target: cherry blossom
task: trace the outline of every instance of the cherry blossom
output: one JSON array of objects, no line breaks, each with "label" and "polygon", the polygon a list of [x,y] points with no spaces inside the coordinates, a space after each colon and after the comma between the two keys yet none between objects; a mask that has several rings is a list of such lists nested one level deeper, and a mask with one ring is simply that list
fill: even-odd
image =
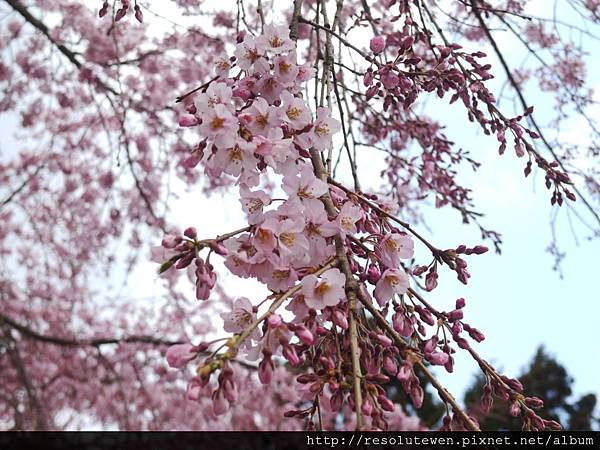
[{"label": "cherry blossom", "polygon": [[344,289],[345,279],[345,275],[340,272],[339,269],[330,269],[319,277],[311,274],[303,278],[301,282],[305,303],[309,307],[317,309],[322,309],[328,306],[335,306],[344,298],[345,294]]},{"label": "cherry blossom", "polygon": [[389,268],[395,268],[399,267],[400,259],[407,259],[412,258],[414,251],[414,241],[407,235],[403,235],[395,233],[388,234],[381,240],[376,248],[376,254],[383,264]]},{"label": "cherry blossom", "polygon": [[322,107],[317,109],[317,117],[313,125],[311,132],[312,143],[315,149],[323,151],[331,148],[333,135],[339,132],[341,128],[340,122],[331,117],[331,112],[328,108]]},{"label": "cherry blossom", "polygon": [[374,291],[374,295],[378,302],[382,306],[392,298],[396,294],[404,294],[408,290],[409,284],[408,276],[400,270],[396,269],[387,269],[381,276],[381,277],[377,283]]},{"label": "cherry blossom", "polygon": [[[449,310],[427,292],[448,281],[442,272],[449,269],[463,285],[471,279],[469,264],[489,248],[477,243],[441,249],[420,230],[434,209],[453,209],[499,251],[503,238],[487,227],[471,187],[456,176],[461,165],[479,166],[478,154],[487,144],[522,164],[525,177],[537,170],[549,192],[551,206],[579,200],[569,206],[600,224],[593,206],[600,192],[596,165],[580,163],[597,153],[597,136],[586,72],[582,31],[597,20],[598,5],[588,1],[578,11],[585,28],[528,16],[525,1],[510,1],[505,5],[449,4],[442,17],[435,2],[345,2],[329,17],[324,1],[273,3],[269,9],[242,1],[205,10],[198,0],[174,0],[172,9],[190,16],[189,26],[156,13],[149,4],[119,0],[94,4],[54,0],[10,1],[1,4],[0,41],[7,50],[0,55],[1,110],[18,119],[15,153],[0,162],[2,186],[0,254],[5,270],[1,281],[3,350],[0,360],[0,421],[5,428],[46,430],[86,426],[81,409],[99,426],[131,430],[189,429],[382,430],[422,428],[417,418],[408,419],[391,398],[390,379],[395,376],[399,393],[419,409],[427,389],[445,404],[444,430],[479,430],[479,423],[441,385],[428,365],[437,365],[452,373],[455,352],[466,351],[487,381],[483,403],[488,410],[494,398],[508,400],[507,414],[520,415],[525,430],[557,429],[558,423],[540,418],[542,400],[527,396],[527,387],[496,370],[475,348],[485,335],[471,324],[464,299]],[[591,132],[590,146],[568,145],[561,136],[551,137],[528,101],[531,86],[551,95],[556,114],[551,130],[573,114]],[[206,219],[218,219],[223,211],[206,211],[201,201],[186,209],[178,204],[181,189],[198,199],[213,193],[239,196],[238,223],[214,236],[206,234]],[[455,127],[439,104],[483,132],[473,149],[454,145]],[[535,58],[507,59],[497,29],[516,37]],[[260,288],[232,301],[227,293],[241,277]],[[501,97],[514,96],[515,111],[508,109],[490,82],[495,77],[508,81]],[[134,285],[151,286],[150,301],[137,299]],[[379,178],[370,174],[376,158],[383,169]],[[148,256],[157,263],[158,274],[145,266]],[[143,273],[145,283],[131,282]],[[374,34],[370,42],[361,30]]]}]

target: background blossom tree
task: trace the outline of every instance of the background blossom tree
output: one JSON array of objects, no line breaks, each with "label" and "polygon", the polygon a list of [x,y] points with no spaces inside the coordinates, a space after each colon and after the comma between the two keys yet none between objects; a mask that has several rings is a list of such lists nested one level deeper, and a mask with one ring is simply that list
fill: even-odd
[{"label": "background blossom tree", "polygon": [[[153,11],[153,2],[117,0],[90,5],[75,1],[3,0],[0,34],[4,49],[0,63],[1,111],[18,118],[23,148],[2,162],[1,245],[2,264],[0,330],[0,417],[6,429],[57,429],[97,424],[132,429],[419,429],[419,420],[405,416],[388,389],[394,382],[416,409],[423,405],[426,381],[446,407],[441,429],[480,429],[476,417],[463,408],[437,378],[435,366],[453,373],[456,351],[469,353],[483,373],[482,411],[499,398],[524,429],[558,429],[559,423],[536,414],[544,400],[529,395],[520,382],[499,372],[473,348],[485,335],[468,321],[467,301],[460,297],[448,312],[428,299],[448,270],[465,286],[471,277],[468,266],[491,247],[500,252],[502,237],[483,222],[469,187],[460,185],[456,172],[466,165],[477,169],[480,147],[494,145],[502,157],[522,158],[525,178],[534,171],[549,191],[548,201],[571,212],[598,236],[597,125],[589,111],[595,100],[585,81],[584,46],[573,35],[594,37],[584,26],[530,16],[523,1],[349,1],[239,2],[225,11],[201,1],[174,1],[190,25],[177,24]],[[186,189],[198,197],[216,192],[236,196],[247,222],[213,237],[203,234],[204,223],[189,223],[180,231],[173,220],[177,196]],[[458,235],[454,247],[444,249],[425,236],[422,205],[431,198],[437,208],[452,208],[481,231],[481,242],[465,244]],[[550,127],[573,115],[581,119],[590,137],[585,146],[570,146],[538,122],[525,87],[529,79],[554,96],[556,116]],[[428,104],[447,105],[486,135],[470,149],[457,148],[446,135],[444,119]],[[159,300],[134,299],[130,276],[150,257],[158,263],[165,290]],[[536,62],[511,68],[494,31],[499,25],[514,34]],[[490,84],[494,76],[504,77],[517,111],[502,109]],[[599,5],[593,2],[568,2],[591,30],[598,23]],[[252,279],[259,288],[243,298],[228,296],[226,285]],[[384,158],[385,168],[376,181],[369,167],[370,159]],[[224,211],[203,211],[203,221],[213,221]],[[265,403],[256,412],[255,393],[260,389]],[[551,249],[560,258],[557,242]]]}]

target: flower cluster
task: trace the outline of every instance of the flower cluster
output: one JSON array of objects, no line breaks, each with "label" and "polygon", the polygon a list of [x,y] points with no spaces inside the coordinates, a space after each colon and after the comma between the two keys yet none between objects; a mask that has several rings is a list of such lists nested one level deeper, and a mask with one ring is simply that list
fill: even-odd
[{"label": "flower cluster", "polygon": [[[168,258],[160,270],[183,269],[196,260],[197,299],[209,299],[216,280],[209,258],[213,252],[223,257],[226,268],[237,277],[256,279],[270,290],[270,295],[258,305],[243,297],[234,302],[232,310],[221,314],[226,332],[234,334],[197,366],[197,373],[188,386],[188,397],[195,400],[202,389],[211,387],[214,414],[224,414],[237,398],[233,364],[239,354],[247,361],[257,361],[258,378],[262,384],[270,384],[279,359],[303,370],[298,379],[303,398],[314,403],[309,408],[289,410],[287,417],[312,418],[325,400],[334,413],[346,407],[358,413],[356,426],[386,429],[395,407],[385,386],[394,376],[418,409],[425,395],[416,371],[425,369],[424,364],[442,366],[449,372],[453,371],[455,347],[472,351],[462,332],[478,343],[485,338],[481,332],[463,321],[464,299],[459,299],[451,312],[439,312],[410,287],[410,276],[417,277],[426,272],[426,290],[437,287],[438,265],[448,265],[465,285],[470,275],[463,255],[483,254],[488,247],[461,245],[455,249],[440,251],[393,215],[395,208],[377,196],[349,189],[333,180],[322,162],[341,126],[328,107],[317,107],[314,116],[302,93],[305,83],[315,75],[309,64],[298,64],[294,41],[290,40],[288,28],[266,25],[258,37],[240,35],[233,57],[226,55],[216,59],[214,80],[203,86],[198,96],[186,98],[186,114],[179,119],[180,126],[197,129],[201,138],[187,162],[191,168],[201,162],[210,181],[229,176],[239,190],[241,206],[247,217],[249,226],[213,239],[198,241],[195,229],[186,230],[183,237],[165,238],[160,252]],[[170,348],[167,358],[171,366],[180,367],[200,356],[199,347],[186,344]],[[380,67],[376,74],[390,95],[404,95],[404,88],[394,66]],[[434,258],[428,266],[414,266],[414,241],[411,233],[425,243]],[[477,429],[476,421],[453,405],[453,428]],[[465,83],[457,70],[439,67],[433,77],[447,76],[454,83]],[[377,319],[372,324],[356,315],[357,301]],[[377,37],[370,44],[373,53],[383,53],[387,43]],[[487,374],[503,386],[507,385],[491,367]],[[399,45],[407,51],[414,42],[404,38]],[[205,249],[210,249],[205,260],[199,253]],[[277,310],[285,303],[286,314]],[[216,341],[201,347],[208,350]],[[374,97],[370,87],[366,97]],[[390,324],[385,317],[392,311]],[[217,384],[210,384],[215,373]],[[528,408],[521,401],[518,408]]]}]

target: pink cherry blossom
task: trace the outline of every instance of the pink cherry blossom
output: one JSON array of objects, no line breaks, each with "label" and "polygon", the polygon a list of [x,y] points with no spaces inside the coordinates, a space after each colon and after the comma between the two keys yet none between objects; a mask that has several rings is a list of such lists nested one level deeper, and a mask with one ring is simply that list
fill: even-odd
[{"label": "pink cherry blossom", "polygon": [[283,188],[286,193],[291,196],[297,196],[302,202],[314,204],[317,203],[322,204],[318,199],[323,195],[328,192],[328,184],[317,178],[316,178],[313,172],[307,167],[300,172],[300,177],[293,175],[285,176],[283,180]]},{"label": "pink cherry blossom", "polygon": [[234,53],[236,57],[236,63],[238,67],[242,69],[247,71],[251,69],[256,62],[263,57],[263,51],[258,50],[256,40],[248,35],[242,43],[238,44]]},{"label": "pink cherry blossom", "polygon": [[293,129],[300,130],[306,127],[311,121],[311,115],[306,103],[303,99],[296,97],[288,91],[282,91],[281,96],[282,103],[281,110],[281,119],[288,123]]},{"label": "pink cherry blossom", "polygon": [[322,309],[328,306],[336,306],[345,296],[345,290],[344,288],[346,279],[345,275],[341,273],[339,269],[334,268],[329,270],[322,274],[320,278],[314,275],[308,275],[301,280],[303,297],[307,306],[316,309]]},{"label": "pink cherry blossom", "polygon": [[190,344],[178,344],[170,347],[169,348],[166,353],[166,358],[169,365],[174,368],[180,368],[187,364],[190,361],[198,356],[198,352],[194,346]]},{"label": "pink cherry blossom", "polygon": [[267,193],[261,190],[251,191],[247,186],[242,184],[240,187],[240,192],[242,207],[244,211],[248,216],[248,224],[255,225],[261,221],[263,214],[263,208],[271,203],[271,198]]},{"label": "pink cherry blossom", "polygon": [[[238,333],[244,330],[244,328],[254,321],[256,318],[256,314],[250,301],[250,300],[245,297],[240,297],[234,302],[232,310],[229,312],[221,313],[220,316],[224,322],[224,330],[233,333]],[[258,330],[256,330],[252,337],[258,336]]]},{"label": "pink cherry blossom", "polygon": [[414,241],[407,235],[392,233],[385,236],[379,243],[376,248],[376,254],[383,264],[389,268],[397,268],[400,264],[400,259],[407,259],[412,258],[414,251]]},{"label": "pink cherry blossom", "polygon": [[218,147],[224,148],[233,147],[238,129],[238,123],[236,119],[224,105],[217,104],[202,114],[201,132],[213,140]]},{"label": "pink cherry blossom", "polygon": [[196,102],[196,106],[199,112],[204,113],[210,112],[216,105],[221,105],[228,110],[231,110],[232,89],[225,82],[218,82],[216,83],[211,83],[206,92],[199,95]]},{"label": "pink cherry blossom", "polygon": [[312,141],[314,148],[321,151],[326,150],[332,147],[332,136],[342,129],[339,121],[331,117],[331,111],[325,107],[317,108],[317,118],[314,123],[311,132]]},{"label": "pink cherry blossom", "polygon": [[409,284],[409,279],[405,272],[397,269],[387,269],[382,275],[377,283],[374,291],[374,295],[379,304],[383,306],[387,302],[396,294],[404,294],[408,290]]},{"label": "pink cherry blossom", "polygon": [[290,51],[294,48],[294,44],[289,37],[289,28],[286,26],[277,26],[269,24],[265,25],[263,34],[257,38],[256,45],[259,50],[269,52],[276,55]]},{"label": "pink cherry blossom", "polygon": [[347,234],[353,234],[357,232],[356,226],[355,225],[357,221],[361,219],[362,215],[362,211],[360,207],[355,204],[351,202],[346,202],[343,206],[338,215],[336,219],[336,223],[340,232],[344,236]]},{"label": "pink cherry blossom", "polygon": [[274,61],[275,75],[279,80],[279,81],[285,85],[289,85],[295,82],[299,72],[299,68],[296,62],[296,58],[295,51],[286,55],[277,56]]},{"label": "pink cherry blossom", "polygon": [[386,44],[385,42],[385,38],[381,36],[374,36],[370,41],[370,47],[371,51],[375,54],[379,54],[382,53],[385,48]]}]

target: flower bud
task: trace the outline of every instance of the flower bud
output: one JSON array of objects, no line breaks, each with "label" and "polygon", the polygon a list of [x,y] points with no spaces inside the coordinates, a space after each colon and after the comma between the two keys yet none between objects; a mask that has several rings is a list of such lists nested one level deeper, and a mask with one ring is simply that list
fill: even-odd
[{"label": "flower bud", "polygon": [[258,373],[259,379],[262,384],[269,384],[272,378],[273,370],[274,366],[270,355],[265,355],[265,356],[259,365],[258,369]]},{"label": "flower bud", "polygon": [[187,387],[186,394],[188,400],[195,401],[199,399],[201,393],[202,385],[201,380],[197,377],[193,377],[189,382]]},{"label": "flower bud", "polygon": [[282,323],[282,319],[280,315],[276,314],[273,314],[268,317],[267,322],[270,328],[278,328]]},{"label": "flower bud", "polygon": [[375,36],[377,37],[373,37],[370,41],[370,48],[373,53],[377,55],[378,54],[382,53],[386,46],[385,40],[384,37],[380,36]]},{"label": "flower bud", "polygon": [[454,322],[463,318],[463,311],[460,309],[456,309],[447,314],[448,318],[450,322]]},{"label": "flower bud", "polygon": [[485,253],[489,250],[488,247],[482,245],[478,245],[473,248],[473,253],[480,255]]},{"label": "flower bud", "polygon": [[520,412],[520,408],[518,402],[514,401],[516,402],[512,402],[509,407],[509,414],[514,417],[516,417],[518,416]]},{"label": "flower bud", "polygon": [[528,397],[524,400],[528,407],[535,408],[539,408],[543,407],[544,403],[540,398],[536,397]]},{"label": "flower bud", "polygon": [[377,399],[379,403],[379,404],[384,411],[392,412],[396,409],[395,408],[394,404],[384,395],[379,395]]},{"label": "flower bud", "polygon": [[225,414],[228,408],[228,405],[220,390],[216,390],[212,395],[213,405],[213,410],[214,414],[218,416]]},{"label": "flower bud", "polygon": [[189,114],[187,114],[180,117],[179,122],[179,126],[184,127],[190,127],[198,125],[201,121],[196,116]]},{"label": "flower bud", "polygon": [[345,313],[337,308],[333,310],[332,316],[332,320],[336,325],[345,330],[349,329],[348,328],[348,321]]},{"label": "flower bud", "polygon": [[383,365],[386,372],[391,375],[394,376],[396,375],[398,371],[398,367],[395,358],[394,359],[390,354],[384,356],[383,361]]},{"label": "flower bud", "polygon": [[195,239],[197,236],[197,232],[195,228],[196,227],[188,227],[188,228],[184,230],[184,236],[185,236],[191,239]]},{"label": "flower bud", "polygon": [[312,333],[307,328],[303,326],[299,326],[296,330],[295,333],[296,335],[304,344],[309,345],[313,345],[314,343],[314,337]]},{"label": "flower bud", "polygon": [[175,368],[180,368],[186,365],[190,361],[196,357],[198,353],[197,349],[191,344],[177,344],[170,347],[169,348],[166,353],[166,358],[168,363],[170,367]]},{"label": "flower bud", "polygon": [[296,352],[295,347],[290,345],[287,345],[283,347],[283,351],[282,352],[284,357],[289,361],[292,366],[296,367],[300,365],[301,361]]},{"label": "flower bud", "polygon": [[244,101],[246,101],[250,99],[252,95],[251,91],[245,88],[237,88],[233,90],[233,96],[241,99]]},{"label": "flower bud", "polygon": [[435,352],[433,353],[427,353],[424,355],[425,357],[431,364],[436,365],[444,365],[448,362],[449,356],[447,353],[439,352]]}]

